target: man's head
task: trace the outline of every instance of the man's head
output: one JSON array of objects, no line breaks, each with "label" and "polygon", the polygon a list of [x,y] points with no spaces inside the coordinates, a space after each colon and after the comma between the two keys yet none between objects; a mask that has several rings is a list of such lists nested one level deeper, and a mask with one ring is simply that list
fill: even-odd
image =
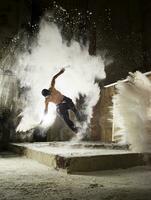
[{"label": "man's head", "polygon": [[46,89],[43,89],[42,92],[41,92],[44,97],[49,96],[51,94],[50,90]]}]

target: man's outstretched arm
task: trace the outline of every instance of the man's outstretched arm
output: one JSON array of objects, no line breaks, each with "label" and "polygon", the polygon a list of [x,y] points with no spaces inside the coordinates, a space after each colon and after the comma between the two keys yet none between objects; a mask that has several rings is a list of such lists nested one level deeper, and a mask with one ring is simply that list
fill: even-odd
[{"label": "man's outstretched arm", "polygon": [[51,83],[50,88],[54,88],[55,84],[55,79],[63,73],[64,73],[65,69],[63,68],[54,76],[53,77]]},{"label": "man's outstretched arm", "polygon": [[49,103],[47,99],[45,101],[45,107],[44,114],[47,114],[48,112],[48,105]]},{"label": "man's outstretched arm", "polygon": [[[45,101],[45,105],[44,114],[45,116],[48,112],[48,105],[49,103],[47,99]],[[39,124],[42,124],[44,120],[42,119]]]}]

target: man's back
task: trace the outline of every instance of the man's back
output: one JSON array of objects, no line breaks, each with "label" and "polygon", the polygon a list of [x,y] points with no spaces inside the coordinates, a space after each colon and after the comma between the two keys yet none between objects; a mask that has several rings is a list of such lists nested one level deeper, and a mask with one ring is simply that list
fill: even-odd
[{"label": "man's back", "polygon": [[61,103],[63,101],[63,97],[65,97],[60,93],[62,92],[60,92],[54,88],[50,88],[51,94],[50,96],[46,97],[46,101],[49,102],[51,102],[57,104]]}]

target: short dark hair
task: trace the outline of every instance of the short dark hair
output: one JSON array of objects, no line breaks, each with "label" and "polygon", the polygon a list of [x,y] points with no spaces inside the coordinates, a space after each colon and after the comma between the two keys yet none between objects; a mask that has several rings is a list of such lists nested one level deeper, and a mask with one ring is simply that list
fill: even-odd
[{"label": "short dark hair", "polygon": [[49,96],[51,94],[50,90],[46,89],[43,89],[42,92],[41,92],[44,97]]}]

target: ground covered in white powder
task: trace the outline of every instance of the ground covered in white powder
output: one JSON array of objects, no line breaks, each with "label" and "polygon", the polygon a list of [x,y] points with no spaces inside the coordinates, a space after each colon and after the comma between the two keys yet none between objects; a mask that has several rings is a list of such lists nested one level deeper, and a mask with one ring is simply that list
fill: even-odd
[{"label": "ground covered in white powder", "polygon": [[138,167],[127,169],[101,171],[97,172],[85,173],[80,174],[72,175],[67,174],[61,171],[56,171],[35,161],[10,153],[6,152],[0,154],[0,200],[26,200],[24,199],[33,200],[151,200],[151,167],[149,166]]}]

